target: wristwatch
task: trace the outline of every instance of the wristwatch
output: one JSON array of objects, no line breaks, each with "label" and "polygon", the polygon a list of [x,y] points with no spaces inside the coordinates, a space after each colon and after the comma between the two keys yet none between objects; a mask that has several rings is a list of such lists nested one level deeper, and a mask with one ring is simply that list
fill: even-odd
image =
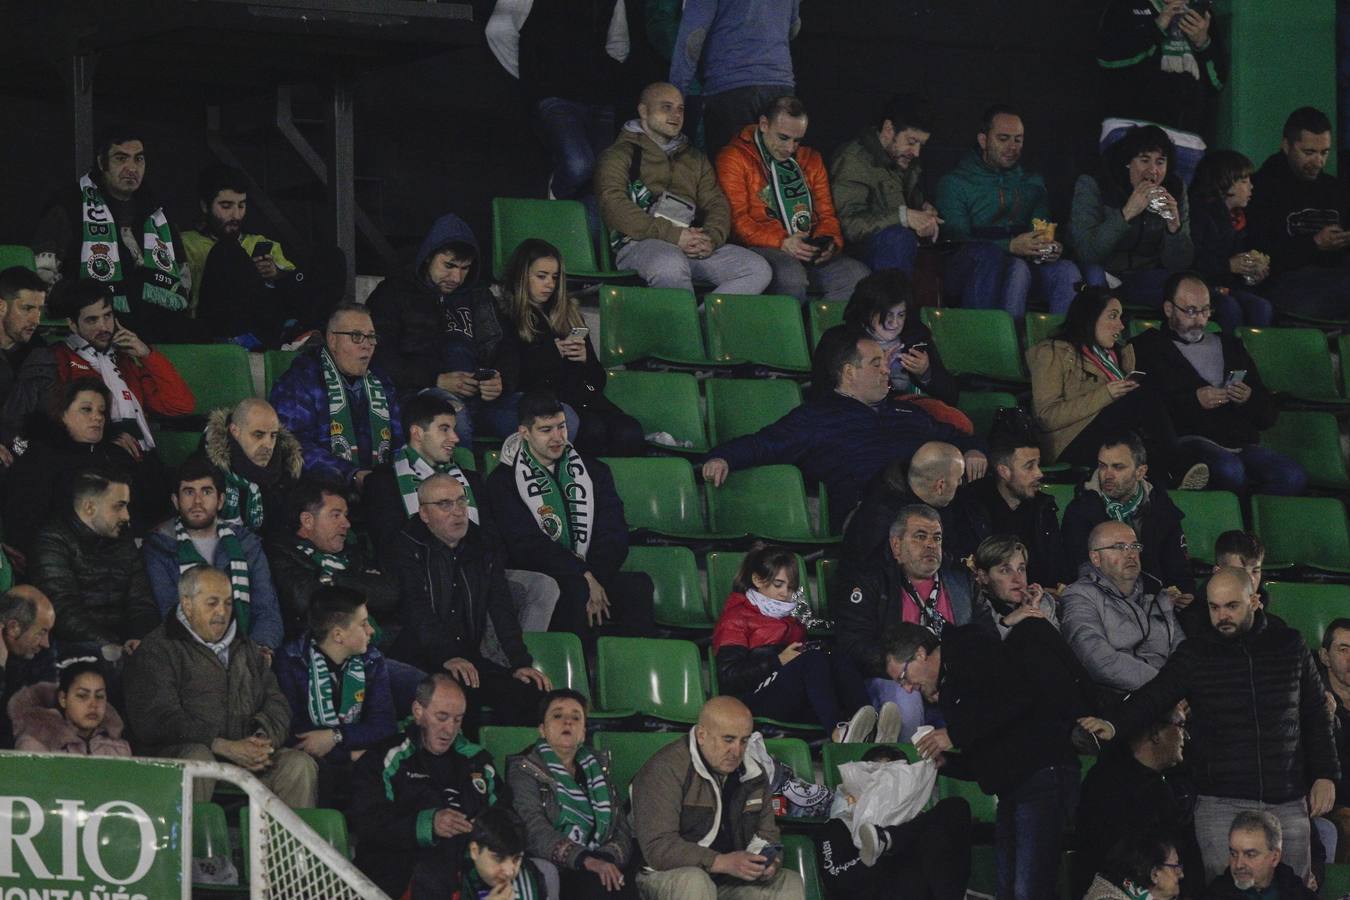
[{"label": "wristwatch", "polygon": [[332,728],[334,747],[342,744],[344,737],[342,731],[338,728]]}]

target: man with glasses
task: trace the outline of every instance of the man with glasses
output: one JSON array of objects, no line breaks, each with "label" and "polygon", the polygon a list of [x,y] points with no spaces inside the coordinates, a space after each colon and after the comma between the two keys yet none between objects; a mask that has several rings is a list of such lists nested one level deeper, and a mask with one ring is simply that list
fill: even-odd
[{"label": "man with glasses", "polygon": [[1295,460],[1282,453],[1259,445],[1261,431],[1273,427],[1279,414],[1274,396],[1265,388],[1253,360],[1235,335],[1213,333],[1205,329],[1212,313],[1209,288],[1201,276],[1191,271],[1173,274],[1165,284],[1163,310],[1166,321],[1161,331],[1150,329],[1133,340],[1136,364],[1165,402],[1184,449],[1209,466],[1211,489],[1281,495],[1300,495],[1307,487],[1307,473]]},{"label": "man with glasses", "polygon": [[1080,577],[1061,593],[1059,614],[1063,636],[1106,699],[1115,699],[1151,680],[1185,637],[1174,615],[1171,595],[1160,590],[1157,580],[1141,572],[1141,547],[1131,526],[1114,520],[1098,524],[1089,535],[1089,560],[1080,570]]},{"label": "man with glasses", "polygon": [[323,345],[296,358],[289,370],[278,379],[269,396],[281,422],[301,443],[305,472],[338,479],[359,490],[374,467],[388,461],[403,439],[397,395],[393,382],[370,364],[378,338],[368,311],[361,305],[343,303],[332,312],[325,327]]}]

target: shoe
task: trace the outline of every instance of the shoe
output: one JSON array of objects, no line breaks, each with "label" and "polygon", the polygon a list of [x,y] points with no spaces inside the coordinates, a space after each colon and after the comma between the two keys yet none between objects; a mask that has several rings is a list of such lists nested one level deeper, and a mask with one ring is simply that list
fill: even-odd
[{"label": "shoe", "polygon": [[875,743],[894,743],[898,742],[903,722],[901,713],[897,705],[891,701],[887,701],[881,706],[874,739]]},{"label": "shoe", "polygon": [[867,742],[875,730],[878,719],[876,710],[870,704],[859,708],[850,719],[840,743],[860,743]]},{"label": "shoe", "polygon": [[1179,485],[1179,490],[1192,490],[1197,491],[1202,490],[1209,484],[1210,474],[1207,464],[1198,463],[1191,466],[1184,474]]},{"label": "shoe", "polygon": [[859,830],[860,848],[860,858],[864,865],[869,868],[874,866],[881,854],[881,845],[877,828],[869,823],[861,826]]}]

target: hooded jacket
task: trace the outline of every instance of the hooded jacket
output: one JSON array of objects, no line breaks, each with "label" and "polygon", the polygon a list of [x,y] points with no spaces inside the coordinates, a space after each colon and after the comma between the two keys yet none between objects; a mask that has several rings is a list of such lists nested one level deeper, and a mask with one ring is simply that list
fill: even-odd
[{"label": "hooded jacket", "polygon": [[1170,596],[1160,591],[1156,580],[1141,572],[1129,594],[1123,592],[1095,566],[1084,563],[1079,579],[1066,587],[1060,597],[1059,615],[1063,637],[1097,685],[1114,696],[1136,689],[1151,679],[1186,637],[1176,620]]},{"label": "hooded jacket", "polygon": [[203,440],[203,449],[208,461],[223,473],[229,472],[248,479],[260,487],[263,505],[262,537],[288,526],[286,505],[290,491],[299,479],[304,468],[300,444],[286,427],[280,428],[272,456],[265,469],[260,469],[246,456],[238,443],[229,433],[230,410],[221,408],[213,411],[208,417]]},{"label": "hooded jacket", "polygon": [[1312,182],[1302,180],[1291,169],[1283,153],[1275,153],[1266,160],[1252,178],[1253,192],[1247,213],[1253,244],[1271,255],[1272,275],[1310,265],[1338,265],[1346,253],[1328,253],[1318,250],[1312,237],[1329,223],[1346,227],[1350,222],[1350,195],[1336,178],[1324,171]]},{"label": "hooded jacket", "polygon": [[[404,397],[435,384],[437,376],[447,370],[443,351],[447,342],[467,340],[463,335],[447,333],[447,316],[452,308],[463,305],[470,309],[473,349],[479,368],[495,368],[502,374],[504,395],[517,390],[518,360],[502,346],[503,330],[494,299],[479,274],[487,264],[473,230],[458,215],[446,214],[437,219],[421,243],[412,268],[382,281],[366,301],[379,339],[373,360],[390,374]],[[430,258],[454,241],[474,248],[474,260],[461,285],[451,295],[444,295],[426,276]]]},{"label": "hooded jacket", "polygon": [[1050,216],[1047,191],[1042,176],[1025,171],[1020,164],[1008,169],[997,169],[987,165],[979,151],[970,151],[956,168],[941,178],[936,187],[937,205],[944,221],[942,228],[944,236],[957,241],[987,241],[995,243],[1006,251],[1012,238],[1031,230],[1033,218],[1048,220]]},{"label": "hooded jacket", "polygon": [[84,738],[64,716],[57,699],[57,683],[41,682],[19,691],[9,701],[8,714],[14,728],[16,750],[46,753],[58,752],[94,756],[131,757],[130,745],[122,736],[124,729],[122,718],[111,703],[107,704],[104,720],[89,738]]},{"label": "hooded jacket", "polygon": [[615,143],[602,152],[595,166],[594,186],[602,219],[614,236],[626,240],[658,239],[675,244],[684,228],[668,220],[650,215],[632,200],[629,193],[630,173],[635,152],[639,157],[639,178],[654,197],[670,192],[693,202],[697,208],[695,223],[704,230],[716,249],[725,243],[731,231],[731,209],[717,182],[717,174],[710,161],[681,134],[666,151],[642,129],[640,119],[627,122]]},{"label": "hooded jacket", "polygon": [[1193,262],[1194,250],[1189,223],[1190,213],[1185,185],[1170,171],[1162,184],[1177,201],[1181,225],[1175,233],[1169,231],[1162,217],[1146,210],[1129,222],[1124,219],[1122,210],[1132,190],[1123,168],[1129,161],[1122,158],[1119,143],[1106,150],[1101,175],[1081,174],[1074,186],[1068,238],[1080,263],[1100,266],[1115,275],[1159,268],[1174,272],[1189,268]]},{"label": "hooded jacket", "polygon": [[841,146],[834,155],[831,167],[831,187],[837,200],[836,211],[846,239],[851,243],[866,240],[887,227],[903,224],[906,208],[922,208],[925,200],[922,184],[922,168],[917,158],[902,170],[882,148],[877,130],[868,126],[853,140]]},{"label": "hooded jacket", "polygon": [[[1130,523],[1143,549],[1141,557],[1142,571],[1158,580],[1163,587],[1176,586],[1186,593],[1194,593],[1196,587],[1182,523],[1184,516],[1165,490],[1160,490],[1150,481],[1144,480],[1146,496]],[[1076,569],[1088,560],[1088,539],[1093,527],[1108,520],[1105,502],[1095,471],[1065,509],[1061,530],[1067,562]]]},{"label": "hooded jacket", "polygon": [[[732,239],[743,246],[778,249],[789,235],[781,221],[769,212],[770,189],[767,170],[754,141],[757,124],[746,125],[716,157],[717,179],[730,206]],[[832,237],[837,249],[842,249],[844,240],[833,202],[828,176],[821,153],[804,145],[797,149],[795,156],[812,199],[814,235]]]}]

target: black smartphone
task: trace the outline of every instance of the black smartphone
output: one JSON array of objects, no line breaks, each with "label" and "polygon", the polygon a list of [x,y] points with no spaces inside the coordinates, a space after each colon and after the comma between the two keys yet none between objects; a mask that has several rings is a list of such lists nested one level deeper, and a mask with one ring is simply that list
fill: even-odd
[{"label": "black smartphone", "polygon": [[265,257],[270,255],[274,245],[272,241],[261,241],[253,248],[252,255],[253,258]]},{"label": "black smartphone", "polygon": [[800,649],[803,652],[820,649],[824,646],[824,642],[819,640],[803,642]]},{"label": "black smartphone", "polygon": [[1189,0],[1188,4],[1188,8],[1200,15],[1204,15],[1212,12],[1213,6],[1213,0]]},{"label": "black smartphone", "polygon": [[497,370],[489,368],[478,368],[473,374],[473,378],[477,381],[485,381],[494,379],[498,374]]},{"label": "black smartphone", "polygon": [[818,249],[823,250],[834,241],[829,235],[820,235],[818,236],[810,236],[805,239],[806,243],[810,244]]},{"label": "black smartphone", "polygon": [[759,851],[759,855],[765,859],[765,865],[770,867],[782,854],[784,846],[780,843],[771,843]]},{"label": "black smartphone", "polygon": [[1141,383],[1148,374],[1144,371],[1138,370],[1133,370],[1126,375],[1126,380],[1129,380]]},{"label": "black smartphone", "polygon": [[928,341],[920,341],[905,348],[904,352],[919,351],[928,349]]}]

